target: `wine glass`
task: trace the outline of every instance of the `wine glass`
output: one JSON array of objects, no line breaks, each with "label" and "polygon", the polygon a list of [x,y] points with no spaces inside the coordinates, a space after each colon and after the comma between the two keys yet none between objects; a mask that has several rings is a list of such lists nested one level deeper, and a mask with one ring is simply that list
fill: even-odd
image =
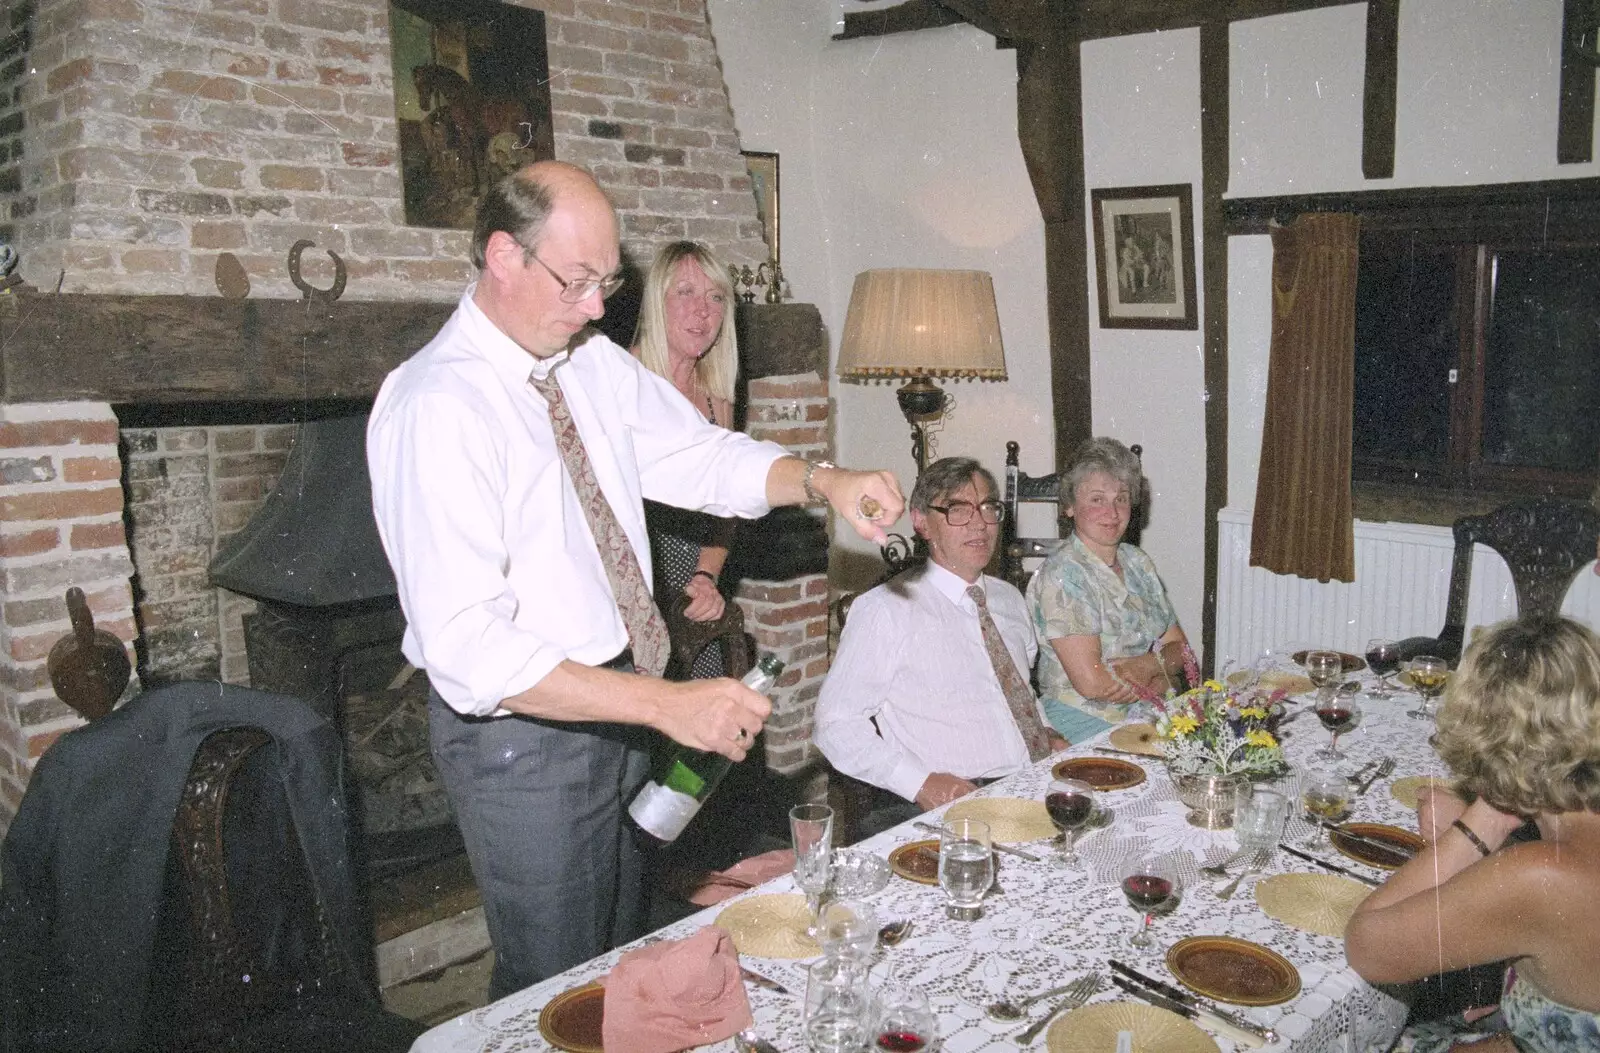
[{"label": "wine glass", "polygon": [[816,936],[821,897],[827,887],[831,869],[833,809],[827,805],[815,804],[800,804],[789,811],[792,843],[795,854],[794,878],[797,886],[806,894],[811,919],[807,934]]},{"label": "wine glass", "polygon": [[1325,650],[1312,650],[1306,655],[1304,665],[1308,677],[1319,690],[1319,698],[1330,693],[1335,683],[1342,674],[1343,670],[1342,658],[1338,652]]},{"label": "wine glass", "polygon": [[941,828],[941,841],[938,873],[940,886],[947,898],[946,915],[955,920],[972,921],[981,916],[981,902],[993,881],[994,867],[990,827],[987,823],[977,820],[963,818],[946,821]]},{"label": "wine glass", "polygon": [[1174,902],[1180,887],[1179,878],[1175,867],[1168,861],[1152,854],[1135,855],[1124,865],[1121,878],[1122,891],[1140,919],[1137,927],[1127,940],[1129,946],[1140,951],[1146,951],[1155,946],[1148,931],[1153,916],[1170,902]]},{"label": "wine glass", "polygon": [[1378,685],[1371,690],[1374,695],[1388,696],[1396,691],[1387,679],[1399,669],[1401,659],[1399,649],[1395,641],[1384,638],[1375,638],[1368,641],[1364,656],[1372,672],[1379,677]]},{"label": "wine glass", "polygon": [[875,997],[875,1019],[873,1027],[873,1043],[877,1049],[893,1053],[914,1053],[928,1047],[937,1037],[937,1023],[928,998],[922,990],[904,983],[891,982],[880,986]]},{"label": "wine glass", "polygon": [[812,1053],[857,1053],[864,1048],[868,1039],[872,1009],[870,1003],[866,971],[860,963],[844,958],[825,956],[808,967],[804,1019],[807,1048]]},{"label": "wine glass", "polygon": [[1313,771],[1305,774],[1301,789],[1304,808],[1314,828],[1313,834],[1303,845],[1307,848],[1321,848],[1326,842],[1327,824],[1336,824],[1348,816],[1354,797],[1353,784],[1348,778],[1335,772],[1327,771]]},{"label": "wine glass", "polygon": [[1346,755],[1337,750],[1337,743],[1339,735],[1355,726],[1361,716],[1362,710],[1356,695],[1339,692],[1320,697],[1317,702],[1316,714],[1323,727],[1332,733],[1328,747],[1311,754],[1316,759],[1335,762],[1345,759]]},{"label": "wine glass", "polygon": [[1052,822],[1062,833],[1062,849],[1051,862],[1056,869],[1067,869],[1076,862],[1075,843],[1078,833],[1091,819],[1095,811],[1094,789],[1082,781],[1056,778],[1049,785],[1045,800],[1046,809]]},{"label": "wine glass", "polygon": [[1448,665],[1443,659],[1426,654],[1412,658],[1407,670],[1412,684],[1422,699],[1417,710],[1408,711],[1408,716],[1419,719],[1432,719],[1436,712],[1436,700],[1446,686],[1449,676]]},{"label": "wine glass", "polygon": [[858,899],[835,899],[822,908],[818,921],[818,941],[824,954],[853,960],[868,965],[877,944],[878,924],[876,913],[870,904]]}]

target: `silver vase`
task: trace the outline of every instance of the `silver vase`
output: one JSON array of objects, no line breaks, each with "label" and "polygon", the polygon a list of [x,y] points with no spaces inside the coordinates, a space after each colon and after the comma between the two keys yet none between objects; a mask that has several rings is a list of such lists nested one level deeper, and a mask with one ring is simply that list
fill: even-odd
[{"label": "silver vase", "polygon": [[1243,773],[1223,775],[1171,775],[1179,800],[1190,809],[1185,819],[1192,825],[1209,830],[1232,828],[1236,791],[1249,780]]}]

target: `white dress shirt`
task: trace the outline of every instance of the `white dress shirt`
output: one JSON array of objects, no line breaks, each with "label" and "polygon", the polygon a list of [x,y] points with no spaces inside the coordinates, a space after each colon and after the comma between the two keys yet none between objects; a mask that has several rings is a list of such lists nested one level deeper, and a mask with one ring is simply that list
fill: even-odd
[{"label": "white dress shirt", "polygon": [[[969,779],[1000,777],[1027,767],[1031,759],[984,646],[976,608],[961,577],[930,561],[923,569],[908,572],[859,596],[852,604],[831,669],[821,690],[816,713],[815,742],[836,769],[912,801],[930,774],[943,772]],[[989,610],[1019,672],[1026,678],[1038,650],[1026,601],[1013,586],[997,578],[981,576]],[[877,733],[868,719],[876,718]]]},{"label": "white dress shirt", "polygon": [[402,651],[453,708],[466,715],[505,714],[500,701],[533,687],[564,659],[597,666],[626,648],[628,636],[581,505],[560,459],[545,401],[526,381],[568,358],[556,374],[602,491],[627,535],[648,583],[653,576],[642,498],[726,516],[756,517],[767,512],[766,474],[786,450],[710,424],[672,387],[607,338],[597,334],[573,350],[540,361],[513,342],[481,312],[469,287],[452,317],[429,344],[385,378],[369,421],[367,442],[376,524],[397,579],[407,625]]}]

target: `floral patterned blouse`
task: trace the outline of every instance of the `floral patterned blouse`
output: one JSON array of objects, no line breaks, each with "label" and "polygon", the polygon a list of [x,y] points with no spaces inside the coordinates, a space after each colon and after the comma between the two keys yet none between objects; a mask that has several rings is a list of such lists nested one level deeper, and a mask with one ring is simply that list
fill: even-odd
[{"label": "floral patterned blouse", "polygon": [[1600,1053],[1600,1014],[1571,1008],[1553,1001],[1525,980],[1518,980],[1514,965],[1509,971],[1500,1007],[1508,1029],[1519,1050],[1525,1053]]},{"label": "floral patterned blouse", "polygon": [[1112,723],[1121,723],[1129,707],[1087,700],[1074,688],[1049,641],[1075,635],[1099,635],[1103,661],[1142,655],[1176,622],[1176,616],[1151,558],[1135,545],[1120,543],[1117,557],[1124,573],[1120,576],[1084,546],[1075,532],[1046,559],[1029,583],[1026,595],[1040,642],[1038,676],[1041,697],[1054,700]]}]

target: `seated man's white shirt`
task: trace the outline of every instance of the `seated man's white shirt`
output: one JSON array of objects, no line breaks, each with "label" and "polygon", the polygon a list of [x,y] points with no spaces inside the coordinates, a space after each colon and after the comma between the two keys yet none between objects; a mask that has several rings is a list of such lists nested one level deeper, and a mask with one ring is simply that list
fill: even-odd
[{"label": "seated man's white shirt", "polygon": [[631,543],[647,583],[653,579],[642,498],[726,516],[756,517],[767,512],[766,477],[785,449],[708,423],[681,394],[604,336],[596,335],[571,351],[539,361],[508,338],[476,307],[470,286],[456,311],[432,342],[387,377],[376,400],[368,428],[368,453],[377,526],[396,576],[407,624],[402,650],[452,708],[466,715],[505,714],[499,702],[534,686],[565,658],[593,666],[615,657],[630,641],[582,506],[564,468],[545,401],[527,382],[569,358],[556,375],[601,489]]},{"label": "seated man's white shirt", "polygon": [[[993,778],[1014,773],[1030,764],[1028,750],[1013,717],[983,641],[976,606],[961,578],[931,561],[920,569],[908,572],[859,596],[852,604],[834,662],[819,696],[814,737],[818,746],[837,770],[912,801],[930,774],[944,772],[968,779]],[[1018,670],[1026,678],[1038,650],[1031,619],[1022,595],[1008,583],[986,575],[979,578],[992,617]]]}]

